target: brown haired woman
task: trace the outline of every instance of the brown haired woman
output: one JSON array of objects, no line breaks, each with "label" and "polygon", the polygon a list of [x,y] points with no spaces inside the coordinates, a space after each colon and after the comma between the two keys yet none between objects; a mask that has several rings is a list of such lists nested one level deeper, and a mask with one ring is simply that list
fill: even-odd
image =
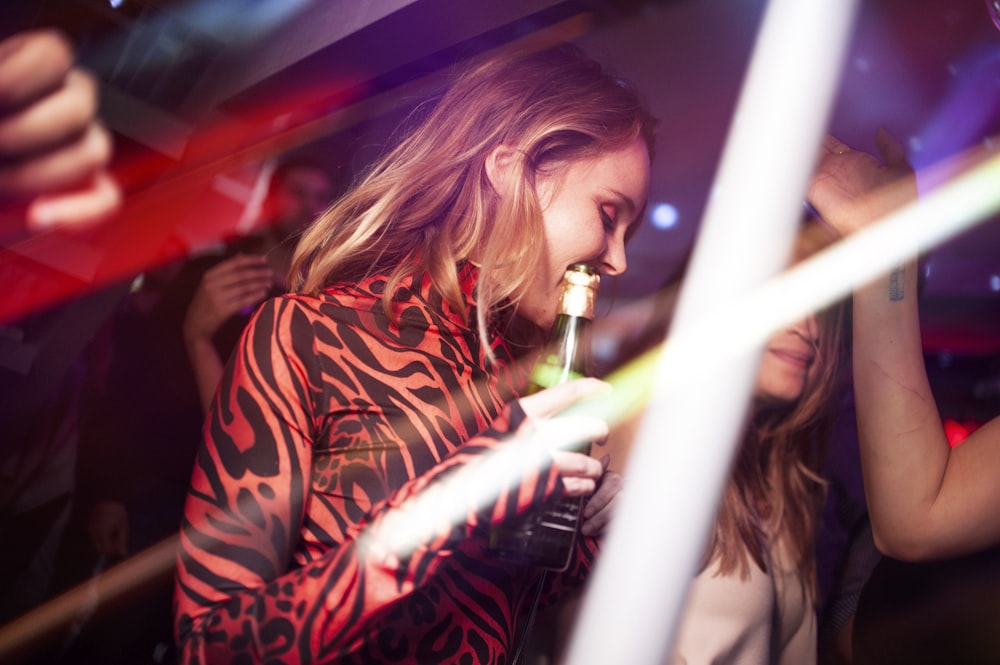
[{"label": "brown haired woman", "polygon": [[[761,357],[747,429],[737,451],[706,552],[703,568],[694,579],[676,635],[671,664],[700,665],[715,663],[806,665],[817,662],[816,575],[815,538],[825,496],[825,484],[820,475],[823,449],[831,434],[839,392],[846,387],[840,375],[843,355],[842,306],[836,306],[776,332],[768,341]],[[835,235],[814,220],[802,226],[792,260],[802,260],[834,241]],[[648,342],[663,340],[681,274],[661,289],[653,324],[642,338]],[[622,469],[636,422],[633,418],[612,433],[613,467]],[[698,445],[695,441],[675,445]]]}]

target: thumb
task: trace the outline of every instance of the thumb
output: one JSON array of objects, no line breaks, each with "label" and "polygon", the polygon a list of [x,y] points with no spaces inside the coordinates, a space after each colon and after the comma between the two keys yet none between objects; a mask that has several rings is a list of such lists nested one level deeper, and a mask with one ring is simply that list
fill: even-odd
[{"label": "thumb", "polygon": [[910,165],[907,157],[905,146],[886,129],[880,126],[876,132],[875,140],[877,148],[886,165],[892,167],[901,167],[906,169],[910,169]]}]

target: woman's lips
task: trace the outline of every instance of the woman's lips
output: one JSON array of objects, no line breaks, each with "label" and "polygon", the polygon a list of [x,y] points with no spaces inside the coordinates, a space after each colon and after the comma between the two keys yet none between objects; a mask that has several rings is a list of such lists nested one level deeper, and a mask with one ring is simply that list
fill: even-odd
[{"label": "woman's lips", "polygon": [[769,349],[771,353],[784,361],[802,368],[806,369],[810,367],[814,360],[815,354],[810,351],[802,351],[784,348]]}]

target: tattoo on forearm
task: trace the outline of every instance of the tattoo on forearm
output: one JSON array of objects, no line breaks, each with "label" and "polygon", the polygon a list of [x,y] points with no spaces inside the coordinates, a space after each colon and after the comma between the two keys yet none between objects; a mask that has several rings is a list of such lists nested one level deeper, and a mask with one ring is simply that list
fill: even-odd
[{"label": "tattoo on forearm", "polygon": [[899,301],[904,299],[905,266],[901,265],[892,270],[889,276],[889,297],[890,301]]}]

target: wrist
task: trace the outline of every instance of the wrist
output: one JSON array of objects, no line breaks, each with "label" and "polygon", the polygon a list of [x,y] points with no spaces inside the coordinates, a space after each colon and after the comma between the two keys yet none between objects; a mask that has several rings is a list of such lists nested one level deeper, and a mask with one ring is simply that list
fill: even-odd
[{"label": "wrist", "polygon": [[198,348],[212,346],[214,341],[212,341],[213,333],[204,329],[192,328],[185,326],[182,331],[182,335],[186,345],[190,348]]}]

